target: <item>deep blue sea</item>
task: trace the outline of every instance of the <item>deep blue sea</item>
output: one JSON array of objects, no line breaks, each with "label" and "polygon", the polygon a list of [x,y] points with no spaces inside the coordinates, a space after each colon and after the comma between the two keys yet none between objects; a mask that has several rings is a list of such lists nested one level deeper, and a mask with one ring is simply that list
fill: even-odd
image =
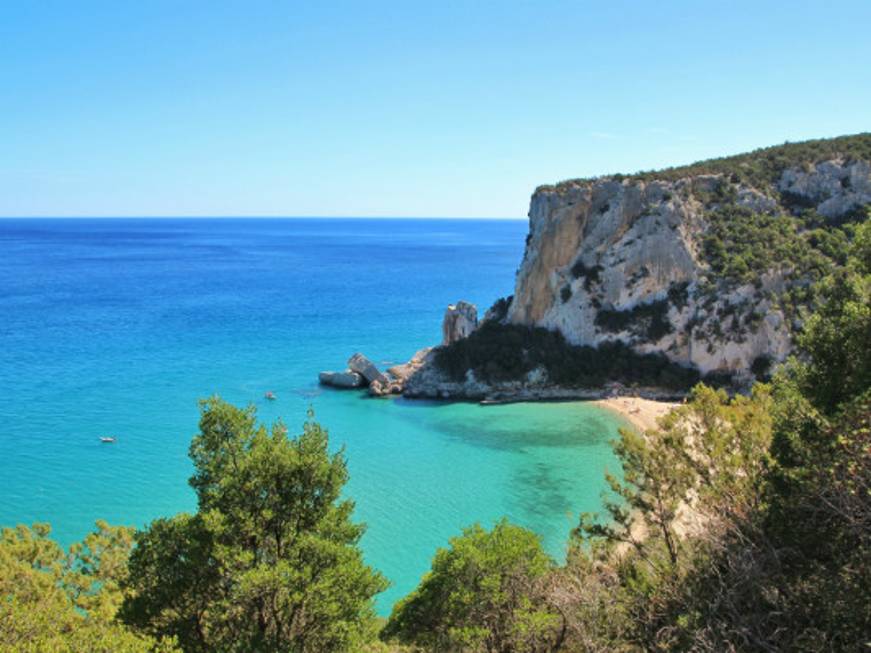
[{"label": "deep blue sea", "polygon": [[[608,444],[620,424],[612,414],[585,403],[482,405],[367,398],[364,392],[326,390],[316,384],[319,370],[343,368],[348,356],[359,350],[383,366],[408,359],[418,348],[438,342],[444,306],[462,298],[477,303],[480,314],[499,297],[511,294],[527,228],[525,221],[322,219],[1,219],[0,224],[0,525],[48,520],[64,545],[82,537],[97,518],[140,527],[153,518],[195,508],[187,450],[198,423],[197,399],[216,394],[239,404],[254,403],[264,422],[282,417],[293,433],[299,430],[309,405],[330,432],[333,447],[345,446],[351,477],[346,493],[356,501],[356,518],[369,524],[362,543],[368,560],[394,583],[378,600],[381,613],[416,585],[438,547],[475,521],[489,525],[503,515],[540,533],[549,552],[559,558],[579,512],[598,509],[605,467],[616,467]],[[101,444],[103,434],[116,434],[116,444]],[[274,403],[262,399],[267,390],[278,395]]]}]

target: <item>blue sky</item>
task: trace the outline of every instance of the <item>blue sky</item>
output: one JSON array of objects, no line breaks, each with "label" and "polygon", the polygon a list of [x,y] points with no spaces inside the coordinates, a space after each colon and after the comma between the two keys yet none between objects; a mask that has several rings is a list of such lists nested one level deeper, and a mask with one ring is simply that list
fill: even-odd
[{"label": "blue sky", "polygon": [[310,2],[12,2],[0,3],[0,215],[234,215],[523,217],[534,186],[567,178],[674,165],[776,143],[871,130],[871,2],[476,2],[378,3]]}]

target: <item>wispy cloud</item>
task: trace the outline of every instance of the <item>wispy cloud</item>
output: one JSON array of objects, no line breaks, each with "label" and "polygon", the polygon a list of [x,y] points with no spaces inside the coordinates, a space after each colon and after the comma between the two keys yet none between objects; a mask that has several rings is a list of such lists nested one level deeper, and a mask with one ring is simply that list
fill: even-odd
[{"label": "wispy cloud", "polygon": [[600,140],[614,140],[618,138],[614,133],[598,131],[594,131],[590,133],[590,137]]}]

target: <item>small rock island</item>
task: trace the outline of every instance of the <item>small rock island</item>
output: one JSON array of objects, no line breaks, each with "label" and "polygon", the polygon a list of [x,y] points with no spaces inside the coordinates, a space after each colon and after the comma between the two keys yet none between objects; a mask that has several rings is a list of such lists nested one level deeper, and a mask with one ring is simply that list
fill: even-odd
[{"label": "small rock island", "polygon": [[[433,347],[428,347],[417,352],[407,363],[389,367],[386,374],[382,373],[374,363],[362,353],[356,353],[351,356],[344,371],[324,371],[319,374],[319,382],[323,385],[345,389],[367,388],[371,396],[399,395],[404,393],[407,382],[426,365],[433,363]],[[446,346],[470,335],[478,326],[477,309],[474,304],[464,301],[460,301],[447,307],[442,324],[442,346]]]}]

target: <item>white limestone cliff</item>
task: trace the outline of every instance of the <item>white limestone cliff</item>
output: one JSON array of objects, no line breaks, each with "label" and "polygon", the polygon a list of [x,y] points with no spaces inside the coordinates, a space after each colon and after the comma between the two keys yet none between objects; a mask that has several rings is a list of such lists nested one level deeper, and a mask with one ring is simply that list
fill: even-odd
[{"label": "white limestone cliff", "polygon": [[[557,329],[573,344],[596,346],[606,341],[621,340],[640,353],[661,352],[674,362],[698,369],[701,373],[722,372],[749,378],[755,360],[781,361],[791,352],[793,325],[775,301],[785,284],[783,271],[771,270],[751,284],[736,286],[720,285],[713,293],[703,282],[709,267],[702,254],[701,240],[708,226],[706,215],[717,207],[715,191],[724,182],[730,186],[733,203],[760,213],[783,211],[786,202],[815,208],[820,215],[834,219],[871,202],[871,167],[868,162],[835,159],[809,166],[784,170],[775,188],[781,192],[768,194],[717,175],[698,175],[675,180],[608,177],[539,188],[531,198],[527,244],[506,319],[511,323]],[[650,329],[651,313],[662,316],[662,328]],[[625,315],[618,328],[602,318]]]}]

